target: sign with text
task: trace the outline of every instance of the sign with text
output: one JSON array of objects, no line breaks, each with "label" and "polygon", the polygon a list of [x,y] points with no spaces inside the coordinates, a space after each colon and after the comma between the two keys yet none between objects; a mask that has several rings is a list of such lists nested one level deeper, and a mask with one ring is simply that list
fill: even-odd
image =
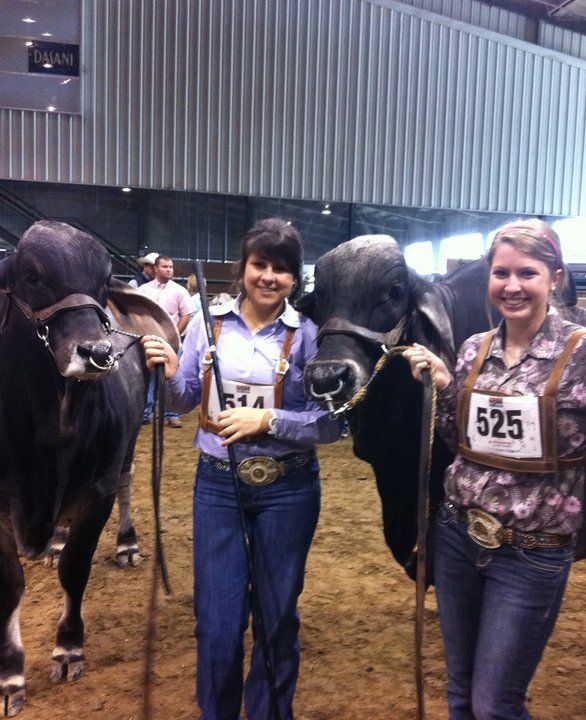
[{"label": "sign with text", "polygon": [[54,75],[79,76],[79,45],[75,44],[67,44],[35,41],[28,49],[28,72]]}]

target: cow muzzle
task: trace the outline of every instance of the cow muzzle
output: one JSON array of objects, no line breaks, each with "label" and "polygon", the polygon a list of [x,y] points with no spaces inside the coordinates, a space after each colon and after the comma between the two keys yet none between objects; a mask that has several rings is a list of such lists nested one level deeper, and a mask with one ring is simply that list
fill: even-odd
[{"label": "cow muzzle", "polygon": [[357,391],[361,385],[361,373],[358,364],[350,360],[339,361],[335,360],[314,360],[307,363],[304,373],[304,381],[307,394],[320,405],[332,412],[345,404]]},{"label": "cow muzzle", "polygon": [[92,367],[101,372],[107,372],[112,369],[117,359],[113,352],[112,342],[106,341],[102,341],[93,343],[89,342],[84,343],[77,346],[77,351],[80,356],[89,362]]}]

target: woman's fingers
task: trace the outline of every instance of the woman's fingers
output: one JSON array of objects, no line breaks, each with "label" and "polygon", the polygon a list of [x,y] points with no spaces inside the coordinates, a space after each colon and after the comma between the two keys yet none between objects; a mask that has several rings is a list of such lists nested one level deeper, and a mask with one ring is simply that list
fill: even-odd
[{"label": "woman's fingers", "polygon": [[168,364],[165,373],[167,378],[171,377],[175,372],[177,364],[177,358],[172,348],[163,338],[153,335],[145,335],[141,340],[145,355],[146,363],[149,370],[153,371],[156,366],[160,364]]},{"label": "woman's fingers", "polygon": [[421,374],[423,370],[433,368],[435,371],[435,378],[436,384],[439,389],[443,389],[449,385],[451,381],[451,374],[443,360],[425,347],[414,342],[414,345],[403,352],[403,356],[410,364],[412,375],[416,380],[421,381]]}]

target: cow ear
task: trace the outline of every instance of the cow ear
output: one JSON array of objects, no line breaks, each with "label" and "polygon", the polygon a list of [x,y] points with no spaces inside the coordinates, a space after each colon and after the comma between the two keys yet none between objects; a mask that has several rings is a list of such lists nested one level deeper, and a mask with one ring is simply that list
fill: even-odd
[{"label": "cow ear", "polygon": [[[419,294],[416,301],[416,305],[418,310],[429,322],[436,333],[441,346],[445,353],[450,357],[455,357],[455,346],[453,333],[451,323],[441,298],[430,288]],[[425,345],[427,338],[422,338],[421,341]]]},{"label": "cow ear", "polygon": [[295,309],[299,312],[313,321],[316,322],[315,315],[315,296],[313,291],[303,295],[303,296],[296,301],[295,305]]},{"label": "cow ear", "polygon": [[113,319],[122,330],[142,335],[147,334],[153,334],[163,337],[173,348],[177,352],[180,346],[180,339],[175,325],[167,313],[157,304],[142,294],[137,292],[124,282],[111,278],[108,283],[108,309]]},{"label": "cow ear", "polygon": [[13,261],[13,255],[0,261],[0,290],[10,290],[12,287],[14,282]]}]

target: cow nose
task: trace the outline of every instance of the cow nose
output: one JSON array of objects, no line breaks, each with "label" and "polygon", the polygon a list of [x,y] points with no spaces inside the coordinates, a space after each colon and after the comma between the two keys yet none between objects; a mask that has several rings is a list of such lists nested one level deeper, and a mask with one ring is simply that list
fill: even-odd
[{"label": "cow nose", "polygon": [[327,394],[336,395],[347,385],[351,379],[351,367],[345,363],[335,361],[331,361],[326,364],[320,364],[312,368],[310,376],[311,387],[314,393],[321,395]]},{"label": "cow nose", "polygon": [[93,343],[89,342],[78,345],[78,352],[80,356],[87,358],[94,367],[101,370],[108,370],[112,365],[112,344],[108,341],[103,341],[101,342]]}]

